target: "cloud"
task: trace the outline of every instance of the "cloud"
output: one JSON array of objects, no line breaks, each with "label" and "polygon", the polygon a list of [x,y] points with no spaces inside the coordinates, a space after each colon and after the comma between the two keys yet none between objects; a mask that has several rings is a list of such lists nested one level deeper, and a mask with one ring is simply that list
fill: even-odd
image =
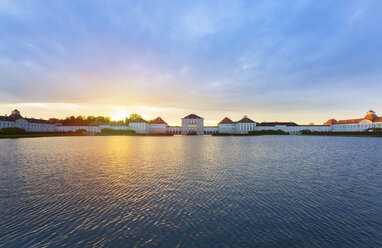
[{"label": "cloud", "polygon": [[14,104],[19,102],[34,103],[71,103],[80,105],[93,104],[120,106],[147,106],[151,108],[184,110],[220,113],[226,111],[237,112],[272,112],[281,116],[290,110],[323,112],[335,105],[339,112],[355,105],[364,108],[382,105],[379,95],[381,89],[382,44],[381,17],[378,11],[382,4],[378,1],[321,1],[296,1],[292,2],[276,1],[194,1],[186,2],[160,1],[154,4],[143,1],[136,2],[122,1],[68,1],[64,2],[18,1],[2,1],[0,8],[0,102]]}]

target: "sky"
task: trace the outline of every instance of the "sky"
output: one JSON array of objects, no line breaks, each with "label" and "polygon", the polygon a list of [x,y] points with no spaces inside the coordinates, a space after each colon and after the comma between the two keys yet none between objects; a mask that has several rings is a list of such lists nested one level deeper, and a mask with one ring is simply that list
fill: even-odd
[{"label": "sky", "polygon": [[245,114],[256,122],[269,121],[292,121],[302,124],[314,123],[321,124],[330,118],[342,119],[363,117],[370,108],[382,116],[382,0],[315,0],[213,1],[138,1],[116,0],[112,1],[86,0],[39,1],[31,0],[0,0],[0,115],[8,114],[17,107],[23,116],[39,118],[62,117],[73,115],[106,115],[118,120],[132,113],[138,113],[148,120],[160,116],[171,125],[180,125],[180,118],[192,112],[205,118],[205,125],[214,125],[226,116],[238,121]]}]

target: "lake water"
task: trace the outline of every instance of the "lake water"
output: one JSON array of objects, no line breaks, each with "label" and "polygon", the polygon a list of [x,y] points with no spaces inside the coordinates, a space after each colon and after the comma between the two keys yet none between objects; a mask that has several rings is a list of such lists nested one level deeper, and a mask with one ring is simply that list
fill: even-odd
[{"label": "lake water", "polygon": [[71,137],[8,139],[0,139],[0,247],[221,247],[382,247],[382,138],[342,137],[274,136],[244,137],[178,136],[174,137],[121,137]]}]

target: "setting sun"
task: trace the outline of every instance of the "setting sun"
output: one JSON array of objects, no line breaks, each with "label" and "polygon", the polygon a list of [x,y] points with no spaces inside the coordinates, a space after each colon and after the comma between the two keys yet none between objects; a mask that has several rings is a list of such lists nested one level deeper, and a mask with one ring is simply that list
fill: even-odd
[{"label": "setting sun", "polygon": [[125,118],[129,116],[129,113],[125,110],[119,110],[110,115],[112,121],[116,121],[125,120]]}]

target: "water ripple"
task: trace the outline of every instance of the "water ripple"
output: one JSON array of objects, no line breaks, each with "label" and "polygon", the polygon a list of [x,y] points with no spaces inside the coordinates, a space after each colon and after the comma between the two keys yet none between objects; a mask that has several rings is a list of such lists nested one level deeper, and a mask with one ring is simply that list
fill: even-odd
[{"label": "water ripple", "polygon": [[382,235],[382,139],[372,138],[277,136],[257,137],[69,137],[0,140],[0,247],[254,247],[382,247]]}]

